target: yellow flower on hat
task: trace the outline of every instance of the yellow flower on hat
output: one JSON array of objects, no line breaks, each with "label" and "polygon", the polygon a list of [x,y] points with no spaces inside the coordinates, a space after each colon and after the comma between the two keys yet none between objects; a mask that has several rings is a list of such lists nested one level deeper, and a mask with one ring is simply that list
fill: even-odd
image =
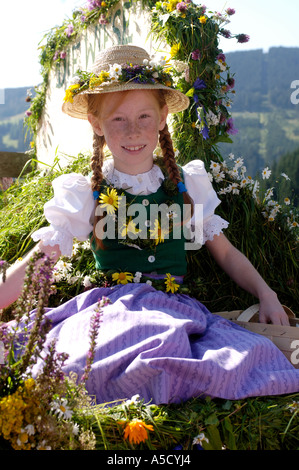
[{"label": "yellow flower on hat", "polygon": [[74,91],[79,88],[80,88],[80,85],[78,84],[73,84],[75,85],[71,85],[66,91],[64,99],[65,102],[69,102],[73,103],[73,99]]},{"label": "yellow flower on hat", "polygon": [[206,16],[203,15],[199,17],[199,20],[201,24],[205,24],[207,20]]},{"label": "yellow flower on hat", "polygon": [[176,284],[175,281],[175,277],[172,277],[170,273],[167,273],[166,276],[165,280],[166,288],[166,292],[172,291],[170,292],[175,293],[179,288],[179,284]]},{"label": "yellow flower on hat", "polygon": [[95,76],[91,77],[89,84],[89,88],[94,88],[101,85],[102,83],[107,81],[110,79],[110,75],[109,72],[101,71],[98,77]]}]

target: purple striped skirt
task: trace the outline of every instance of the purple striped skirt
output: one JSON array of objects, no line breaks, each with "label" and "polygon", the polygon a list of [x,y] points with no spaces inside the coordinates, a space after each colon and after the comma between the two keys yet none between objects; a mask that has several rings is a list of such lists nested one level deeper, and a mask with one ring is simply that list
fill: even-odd
[{"label": "purple striped skirt", "polygon": [[99,328],[93,365],[86,385],[88,392],[96,397],[98,404],[120,399],[129,399],[136,394],[148,401],[158,404],[167,403],[178,403],[194,397],[206,397],[232,399],[241,399],[252,396],[280,395],[299,391],[299,373],[272,342],[266,338],[241,328],[231,322],[211,313],[197,300],[185,295],[161,292],[146,284],[131,283],[110,288],[96,288],[83,293],[60,306],[49,310],[46,314],[53,324],[47,341],[57,340],[57,351],[69,354],[64,369],[66,373],[73,371],[80,377],[84,371],[89,345],[90,322],[99,299],[107,296],[111,302],[103,308],[102,321]]}]

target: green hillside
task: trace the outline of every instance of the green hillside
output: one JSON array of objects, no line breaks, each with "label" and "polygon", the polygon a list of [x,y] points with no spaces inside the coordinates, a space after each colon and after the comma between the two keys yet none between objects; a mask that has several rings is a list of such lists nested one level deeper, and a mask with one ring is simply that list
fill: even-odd
[{"label": "green hillside", "polygon": [[299,79],[299,48],[288,48],[279,47],[270,49],[266,54],[261,50],[227,53],[226,61],[235,79],[235,91],[234,100],[231,108],[236,127],[239,132],[232,137],[233,145],[222,144],[220,148],[225,158],[230,151],[236,155],[244,158],[248,171],[253,177],[266,166],[271,166],[287,153],[295,151],[299,146],[299,105],[291,103],[291,95],[293,91],[291,84],[295,79]]}]

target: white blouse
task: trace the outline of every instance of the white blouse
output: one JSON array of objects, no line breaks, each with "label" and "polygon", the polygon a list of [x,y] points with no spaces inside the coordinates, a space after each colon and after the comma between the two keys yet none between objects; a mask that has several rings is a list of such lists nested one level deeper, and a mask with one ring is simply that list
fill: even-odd
[{"label": "white blouse", "polygon": [[[90,177],[75,173],[62,174],[52,182],[54,193],[54,197],[45,204],[44,211],[45,216],[50,225],[42,228],[33,233],[32,237],[34,241],[42,241],[45,246],[59,245],[62,256],[71,256],[74,237],[79,241],[86,241],[93,229],[93,220],[95,204],[91,187]],[[185,186],[190,196],[195,204],[202,204],[203,210],[203,215],[199,229],[202,233],[202,244],[213,239],[214,235],[218,235],[228,226],[228,222],[213,212],[220,203],[206,172],[203,162],[199,160],[194,160],[182,167]],[[123,173],[115,169],[113,159],[109,158],[104,162],[103,173],[106,181],[115,187],[126,190],[129,194],[140,195],[148,195],[157,191],[164,179],[164,175],[158,166],[154,164],[150,171],[137,175],[131,175]],[[190,229],[196,233],[196,225],[198,218],[192,218]]]}]

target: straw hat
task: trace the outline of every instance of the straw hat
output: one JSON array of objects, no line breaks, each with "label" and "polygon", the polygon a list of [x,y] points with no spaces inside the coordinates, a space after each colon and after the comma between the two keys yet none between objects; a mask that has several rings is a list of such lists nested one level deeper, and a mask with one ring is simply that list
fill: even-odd
[{"label": "straw hat", "polygon": [[70,86],[66,91],[65,100],[62,107],[63,112],[73,117],[83,119],[87,119],[88,100],[87,94],[96,94],[109,93],[119,91],[143,89],[160,89],[165,91],[165,99],[170,113],[175,113],[186,109],[189,105],[189,98],[179,91],[173,88],[171,76],[167,72],[161,63],[153,63],[153,60],[145,50],[139,47],[131,45],[118,45],[105,50],[101,52],[97,55],[91,72],[78,72],[79,75],[76,83]]}]

